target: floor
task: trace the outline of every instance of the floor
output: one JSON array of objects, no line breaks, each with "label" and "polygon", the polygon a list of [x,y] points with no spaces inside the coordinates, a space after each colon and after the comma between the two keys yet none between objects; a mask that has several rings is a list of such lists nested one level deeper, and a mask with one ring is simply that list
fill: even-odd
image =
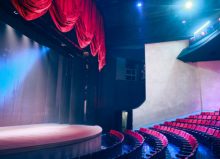
[{"label": "floor", "polygon": [[151,150],[151,147],[146,143],[144,142],[142,150],[142,158],[144,159],[148,158],[146,156],[147,153],[148,155]]},{"label": "floor", "polygon": [[195,158],[202,159],[220,159],[216,157],[215,157],[211,150],[205,146],[201,144],[200,143],[198,149],[197,153],[197,157]]},{"label": "floor", "polygon": [[173,159],[177,157],[175,156],[178,152],[179,150],[178,146],[177,148],[174,144],[169,143],[167,148],[167,152],[166,153],[167,159]]},{"label": "floor", "polygon": [[129,144],[124,143],[122,146],[122,154],[125,154],[129,152],[132,148]]},{"label": "floor", "polygon": [[[198,159],[217,159],[219,158],[215,157],[211,150],[205,146],[201,144],[199,144],[199,145],[196,157]],[[168,150],[171,155],[170,157],[173,158],[175,158],[175,154],[179,153],[178,152],[178,149],[175,145],[171,144],[168,145]],[[170,159],[169,156],[167,159],[169,158]]]},{"label": "floor", "polygon": [[[201,144],[199,144],[199,145],[196,157],[198,159],[220,159],[217,157],[215,157],[211,150],[205,146]],[[177,158],[175,156],[178,152],[179,151],[178,147],[174,146],[176,145],[170,144],[169,143],[166,153],[166,159],[173,159]],[[148,144],[144,143],[142,151],[142,159],[147,159],[146,154],[150,154],[149,153],[151,149],[151,148]]]}]

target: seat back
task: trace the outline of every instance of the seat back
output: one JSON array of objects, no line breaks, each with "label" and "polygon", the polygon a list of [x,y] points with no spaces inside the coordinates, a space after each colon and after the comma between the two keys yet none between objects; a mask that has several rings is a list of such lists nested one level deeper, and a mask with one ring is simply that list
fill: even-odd
[{"label": "seat back", "polygon": [[121,133],[115,130],[110,130],[109,134],[110,133],[112,135],[116,136],[119,140],[121,142],[125,141],[124,140],[124,135]]},{"label": "seat back", "polygon": [[208,128],[207,134],[212,135],[214,134],[215,130],[216,129],[211,128]]}]

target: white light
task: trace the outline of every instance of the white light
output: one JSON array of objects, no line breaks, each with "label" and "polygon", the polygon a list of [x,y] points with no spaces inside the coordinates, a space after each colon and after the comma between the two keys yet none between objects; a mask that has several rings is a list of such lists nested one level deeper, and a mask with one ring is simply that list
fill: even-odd
[{"label": "white light", "polygon": [[207,21],[205,24],[196,31],[195,30],[194,35],[198,34],[199,33],[209,26],[210,22],[211,21]]},{"label": "white light", "polygon": [[142,7],[142,3],[140,2],[138,2],[137,5],[137,7]]},{"label": "white light", "polygon": [[17,15],[18,15],[18,12],[17,11],[13,11],[14,14]]},{"label": "white light", "polygon": [[188,9],[190,9],[194,6],[193,5],[192,1],[187,1],[185,4],[185,8]]},{"label": "white light", "polygon": [[186,20],[182,20],[182,23],[185,24],[186,22]]},{"label": "white light", "polygon": [[206,34],[203,30],[201,33],[202,37],[203,36]]}]

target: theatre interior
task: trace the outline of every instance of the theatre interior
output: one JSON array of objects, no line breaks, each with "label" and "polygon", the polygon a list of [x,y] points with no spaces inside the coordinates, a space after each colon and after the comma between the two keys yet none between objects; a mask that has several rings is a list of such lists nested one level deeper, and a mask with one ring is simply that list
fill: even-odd
[{"label": "theatre interior", "polygon": [[220,0],[0,0],[0,159],[220,159]]}]

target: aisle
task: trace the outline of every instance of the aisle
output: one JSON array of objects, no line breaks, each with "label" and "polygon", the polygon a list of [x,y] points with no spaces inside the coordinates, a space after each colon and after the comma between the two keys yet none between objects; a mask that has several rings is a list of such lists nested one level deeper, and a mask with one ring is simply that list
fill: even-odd
[{"label": "aisle", "polygon": [[201,159],[217,159],[219,158],[215,157],[211,150],[207,147],[201,144],[200,143],[198,149],[197,153],[196,158]]},{"label": "aisle", "polygon": [[166,159],[173,159],[177,157],[175,155],[178,153],[179,149],[178,147],[177,147],[173,144],[169,143],[167,148]]}]

